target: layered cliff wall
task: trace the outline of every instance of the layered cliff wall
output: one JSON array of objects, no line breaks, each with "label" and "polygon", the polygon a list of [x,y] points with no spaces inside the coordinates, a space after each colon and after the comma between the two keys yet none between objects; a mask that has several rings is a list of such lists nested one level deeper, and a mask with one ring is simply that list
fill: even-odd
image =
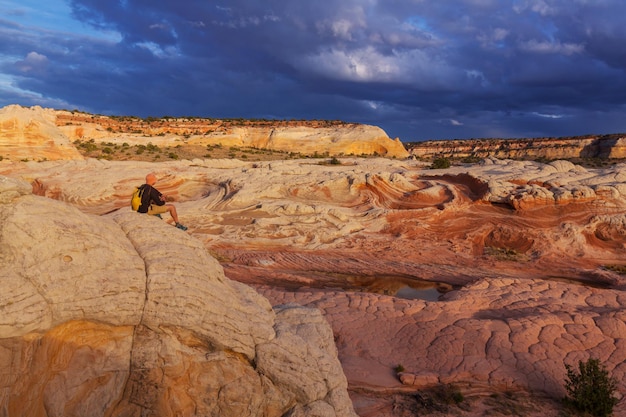
[{"label": "layered cliff wall", "polygon": [[562,159],[583,158],[626,159],[626,134],[567,138],[506,139],[481,139],[419,142],[407,144],[407,148],[412,156],[423,158],[431,158],[441,156],[458,158],[477,157],[481,158],[488,157],[494,157],[502,159],[546,159],[551,160]]}]

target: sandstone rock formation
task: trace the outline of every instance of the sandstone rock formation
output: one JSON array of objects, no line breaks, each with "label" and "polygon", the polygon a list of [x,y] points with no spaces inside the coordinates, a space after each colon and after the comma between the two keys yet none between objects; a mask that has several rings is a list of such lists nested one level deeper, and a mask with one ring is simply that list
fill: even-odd
[{"label": "sandstone rock formation", "polygon": [[73,144],[75,140],[101,142],[117,144],[169,146],[173,147],[179,145],[204,147],[214,145],[243,147],[309,155],[378,155],[405,159],[409,155],[399,139],[391,140],[380,127],[364,125],[334,122],[260,122],[240,121],[236,123],[210,119],[168,118],[147,121],[135,118],[112,117],[34,107],[28,108],[12,105],[0,110],[0,157],[9,157],[15,160],[36,160],[81,159],[80,155]]},{"label": "sandstone rock formation", "polygon": [[406,146],[412,156],[423,158],[446,157],[464,158],[473,157],[482,158],[493,157],[503,159],[546,159],[550,160],[580,158],[626,159],[626,134],[614,134],[612,135],[591,135],[582,137],[562,138],[505,139],[476,139],[447,141],[441,140],[410,143]]},{"label": "sandstone rock formation", "polygon": [[56,115],[54,110],[37,107],[26,108],[16,105],[11,105],[0,109],[0,157],[10,156],[13,160],[21,160],[25,159],[32,160],[83,159],[80,154],[67,137],[55,125]]},{"label": "sandstone rock formation", "polygon": [[346,380],[337,357],[331,329],[318,310],[291,305],[274,308],[252,288],[226,278],[219,263],[210,256],[199,241],[157,219],[127,211],[106,217],[88,215],[65,203],[32,195],[28,183],[0,176],[0,275],[2,279],[0,306],[0,411],[7,416],[100,416],[104,415],[205,416],[263,416],[302,415],[354,416],[354,412],[346,390]]}]

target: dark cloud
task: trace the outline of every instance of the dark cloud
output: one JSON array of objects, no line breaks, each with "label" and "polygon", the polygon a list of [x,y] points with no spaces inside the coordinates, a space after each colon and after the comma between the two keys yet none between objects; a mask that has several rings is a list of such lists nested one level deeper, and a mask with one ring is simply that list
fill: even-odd
[{"label": "dark cloud", "polygon": [[624,52],[626,3],[621,0],[586,1],[582,0],[460,0],[441,2],[406,0],[329,0],[323,3],[298,0],[235,0],[210,2],[198,0],[70,0],[69,5],[75,21],[113,36],[99,36],[20,25],[7,10],[0,22],[1,55],[0,70],[12,86],[3,88],[4,104],[11,101],[26,105],[55,103],[99,113],[128,114],[141,116],[188,115],[219,117],[338,119],[379,125],[391,136],[405,141],[442,138],[555,136],[626,131],[626,77],[626,56]]}]

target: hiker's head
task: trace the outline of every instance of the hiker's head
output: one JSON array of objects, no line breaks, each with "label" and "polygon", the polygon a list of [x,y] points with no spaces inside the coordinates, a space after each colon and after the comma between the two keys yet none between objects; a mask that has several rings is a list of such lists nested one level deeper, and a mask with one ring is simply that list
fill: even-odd
[{"label": "hiker's head", "polygon": [[155,184],[157,180],[157,179],[154,173],[149,173],[146,177],[146,184],[151,185]]}]

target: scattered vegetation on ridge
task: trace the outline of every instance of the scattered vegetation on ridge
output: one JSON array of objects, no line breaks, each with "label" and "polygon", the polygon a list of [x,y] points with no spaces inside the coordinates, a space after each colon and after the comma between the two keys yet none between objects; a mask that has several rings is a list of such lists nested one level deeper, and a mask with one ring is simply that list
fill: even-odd
[{"label": "scattered vegetation on ridge", "polygon": [[[332,156],[327,152],[308,155],[297,152],[289,152],[245,147],[225,146],[218,144],[213,144],[204,146],[198,145],[184,145],[178,144],[174,146],[160,147],[150,142],[146,144],[130,145],[126,143],[118,144],[110,142],[97,142],[93,139],[87,140],[75,140],[73,143],[84,157],[112,160],[162,161],[169,160],[186,159],[190,160],[198,158],[205,159],[237,159],[255,162],[260,161],[308,158],[325,160],[319,164],[342,165],[341,160],[336,156]],[[377,155],[339,155],[365,158]]]},{"label": "scattered vegetation on ridge", "polygon": [[90,123],[97,123],[103,126],[110,132],[127,133],[141,133],[147,130],[165,130],[182,135],[186,129],[189,135],[198,135],[207,134],[218,130],[236,127],[283,127],[296,126],[319,127],[329,127],[349,125],[357,125],[359,124],[337,120],[315,119],[278,119],[256,118],[217,118],[193,116],[171,116],[167,115],[159,117],[149,117],[106,115],[85,113],[78,110],[65,110],[67,114],[60,113],[57,117],[57,124],[68,125],[80,124],[85,122]]},{"label": "scattered vegetation on ridge", "polygon": [[244,160],[255,161],[300,158],[307,157],[298,153],[267,150],[251,148],[227,147],[218,144],[205,146],[193,145],[160,147],[151,143],[135,145],[123,144],[117,144],[109,142],[102,142],[98,143],[91,139],[86,141],[76,140],[74,144],[84,157],[112,160],[133,160],[152,161],[202,158],[207,159],[231,159],[235,158]]},{"label": "scattered vegetation on ridge", "polygon": [[186,145],[178,144],[174,146],[158,146],[150,142],[146,144],[131,145],[127,143],[97,142],[93,139],[85,140],[76,139],[73,144],[84,157],[120,161],[163,161],[181,159],[238,159],[251,162],[293,159],[302,159],[306,158],[321,159],[320,165],[344,165],[338,157],[350,157],[369,158],[379,156],[366,154],[358,155],[343,155],[332,156],[327,152],[320,153],[316,152],[312,155],[293,152],[234,146],[224,146],[220,144],[200,145]]}]

